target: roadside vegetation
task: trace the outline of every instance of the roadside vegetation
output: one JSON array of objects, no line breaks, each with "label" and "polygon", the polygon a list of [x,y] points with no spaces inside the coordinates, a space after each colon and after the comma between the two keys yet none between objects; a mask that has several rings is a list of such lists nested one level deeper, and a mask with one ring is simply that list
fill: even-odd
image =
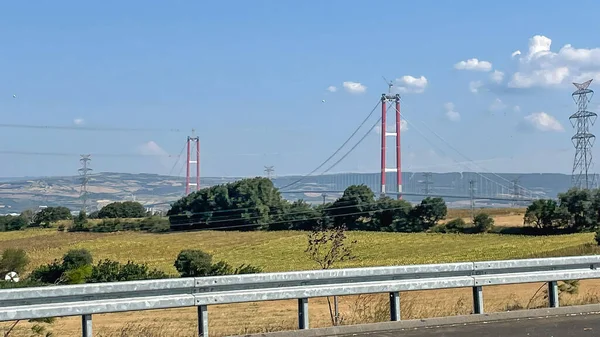
[{"label": "roadside vegetation", "polygon": [[[558,200],[537,200],[525,209],[490,210],[449,210],[442,198],[426,198],[417,205],[385,197],[379,199],[364,185],[350,186],[337,201],[320,205],[285,201],[269,179],[254,178],[208,188],[191,194],[174,203],[167,216],[147,213],[141,204],[134,202],[116,202],[90,214],[81,213],[73,217],[65,207],[49,207],[39,212],[26,211],[18,216],[0,217],[0,275],[13,270],[21,275],[20,283],[0,281],[0,288],[154,279],[170,277],[196,277],[280,271],[432,263],[594,254],[600,254],[600,190],[571,190],[558,196]],[[313,326],[352,324],[388,320],[387,296],[368,295],[339,298],[315,299],[311,304],[311,312],[321,313]],[[441,290],[402,294],[402,318],[416,318],[470,313],[470,294],[461,290],[451,293]],[[265,317],[280,317],[281,306],[272,302],[253,305],[218,306],[211,310],[228,313],[243,306],[248,317],[225,329],[230,323],[212,319],[217,335],[286,330],[294,327],[295,306],[289,307],[290,318],[266,321]],[[486,311],[513,310],[542,306],[546,295],[540,285],[522,285],[486,291]],[[0,323],[0,331],[10,331],[10,336],[53,335],[68,335],[71,319],[60,319],[56,322],[23,322],[12,327]],[[561,303],[598,303],[598,295],[592,291],[581,291],[588,283],[565,281],[561,286]],[[137,331],[131,323],[124,322],[122,328],[98,333],[102,336],[131,336]],[[159,325],[143,327],[148,336],[170,335],[174,327]],[[509,226],[495,224],[499,215],[519,218],[519,224]],[[167,319],[186,315],[180,310],[153,314]],[[441,304],[431,304],[444,297]],[[588,281],[596,287],[600,282]]]}]

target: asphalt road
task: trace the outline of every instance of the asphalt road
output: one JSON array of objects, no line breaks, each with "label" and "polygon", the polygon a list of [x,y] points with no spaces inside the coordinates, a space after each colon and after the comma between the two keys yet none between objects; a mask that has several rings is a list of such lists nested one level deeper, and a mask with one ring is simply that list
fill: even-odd
[{"label": "asphalt road", "polygon": [[525,319],[484,323],[475,323],[464,325],[447,326],[427,328],[408,329],[396,331],[351,334],[337,336],[370,337],[585,337],[600,336],[600,315],[596,314],[585,314],[583,315]]}]

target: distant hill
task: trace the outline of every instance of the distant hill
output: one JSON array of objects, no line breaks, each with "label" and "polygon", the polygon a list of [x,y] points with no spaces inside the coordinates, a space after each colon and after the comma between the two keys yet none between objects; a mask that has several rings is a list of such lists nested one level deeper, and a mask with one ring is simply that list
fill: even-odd
[{"label": "distant hill", "polygon": [[[182,197],[184,193],[185,178],[152,174],[137,174],[106,172],[91,175],[88,187],[88,197],[90,208],[97,209],[110,202],[135,199],[149,207],[160,209],[168,209],[170,203]],[[7,214],[41,206],[65,206],[75,210],[81,208],[79,176],[68,176],[66,177],[50,177],[0,178],[0,214]],[[519,178],[519,186],[534,191],[541,197],[555,197],[557,193],[566,191],[571,183],[571,176],[562,174],[494,174],[486,173],[483,179],[480,175],[468,173],[433,173],[429,179],[433,183],[428,186],[431,194],[451,194],[468,195],[468,180],[473,179],[482,193],[493,188],[491,181],[498,182],[507,187],[503,192],[508,194],[512,179]],[[379,184],[379,173],[344,173],[310,177],[304,179],[287,190],[310,190],[314,193],[284,193],[284,197],[294,200],[301,198],[311,202],[322,202],[321,190],[342,191],[348,186],[354,184],[366,184],[377,192]],[[422,192],[425,188],[425,179],[422,172],[403,172],[404,192]],[[204,187],[234,181],[241,178],[231,177],[225,178],[203,177],[200,184]],[[284,176],[273,178],[275,186],[282,187],[296,182],[301,176]],[[390,173],[387,178],[389,188],[396,185],[394,175]],[[332,200],[338,197],[338,193],[328,193],[327,199]],[[419,198],[406,198],[411,201],[418,201]],[[458,199],[449,201],[459,202]]]}]

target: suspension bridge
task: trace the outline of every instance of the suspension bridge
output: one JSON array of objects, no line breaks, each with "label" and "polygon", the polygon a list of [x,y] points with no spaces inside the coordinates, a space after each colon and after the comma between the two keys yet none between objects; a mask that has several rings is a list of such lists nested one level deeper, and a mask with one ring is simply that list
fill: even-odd
[{"label": "suspension bridge", "polygon": [[[425,124],[418,126],[406,112],[406,104],[398,94],[383,94],[360,123],[340,145],[311,171],[303,175],[273,177],[273,166],[267,166],[266,174],[285,198],[292,200],[302,199],[309,202],[330,201],[338,197],[351,185],[366,185],[378,196],[401,198],[411,202],[417,202],[427,197],[442,197],[453,207],[472,207],[475,203],[482,206],[525,205],[535,199],[556,197],[556,189],[552,191],[539,187],[544,184],[529,184],[527,188],[519,180],[520,175],[494,173],[482,167],[481,161],[474,161]],[[153,183],[153,187],[141,188],[146,197],[129,185],[126,193],[115,198],[127,198],[135,194],[138,200],[150,207],[168,204],[178,198],[201,188],[234,181],[245,177],[200,177],[200,135],[191,133],[178,156],[166,153],[132,154],[91,153],[91,158],[111,157],[126,158],[138,158],[142,156],[159,156],[168,157],[176,161],[167,177],[163,177],[165,184]],[[402,147],[407,145],[401,143],[402,125],[407,125],[434,149],[440,153],[455,152],[454,157],[445,155],[455,163],[453,172],[443,173],[420,172],[403,170],[402,159]],[[342,163],[348,164],[350,155],[358,148],[365,145],[365,139],[377,129],[380,136],[380,146],[371,148],[380,154],[380,172],[364,173],[334,173]],[[183,132],[179,129],[118,128],[83,126],[48,126],[17,124],[0,124],[0,128],[20,128],[101,132]],[[80,154],[57,152],[35,152],[0,150],[0,154],[37,156],[80,156]],[[388,115],[395,116],[391,131],[388,127]],[[82,189],[89,198],[94,198],[94,193]],[[202,166],[216,165],[204,159]],[[567,189],[567,185],[558,188],[559,193]],[[104,194],[101,199],[113,199]],[[179,175],[175,174],[176,168],[180,168]],[[421,128],[430,132],[429,137]],[[0,194],[14,193],[10,190]],[[49,193],[44,189],[43,194]],[[412,167],[410,162],[407,167]]]},{"label": "suspension bridge", "polygon": [[[457,164],[465,168],[464,172],[437,174],[434,181],[432,173],[402,172],[402,155],[401,136],[402,124],[407,123],[420,133],[432,146],[437,147],[400,111],[402,101],[399,94],[390,94],[382,94],[375,106],[342,144],[327,158],[313,170],[305,175],[295,176],[272,177],[273,166],[265,166],[267,177],[271,178],[282,195],[289,199],[301,199],[311,201],[337,197],[343,193],[346,188],[352,185],[366,185],[377,195],[401,198],[417,202],[426,197],[441,197],[450,202],[471,199],[471,207],[476,201],[482,203],[501,203],[514,205],[531,201],[546,196],[543,192],[530,190],[521,185],[517,179],[494,173],[488,171],[463,154],[432,130],[433,135],[465,160],[461,162],[454,160]],[[361,145],[366,138],[378,125],[380,129],[381,141],[380,155],[381,168],[379,173],[351,173],[331,174],[333,170]],[[199,138],[188,137],[187,146],[186,193],[200,188],[199,176],[190,176],[195,172],[200,172]],[[388,114],[395,114],[395,130],[389,132],[387,126]],[[393,145],[388,149],[388,140],[391,136],[394,140]],[[393,167],[389,167],[389,158],[393,159]],[[203,186],[211,186],[205,179]],[[380,114],[375,114],[379,107]],[[481,168],[480,172],[472,169]]]}]

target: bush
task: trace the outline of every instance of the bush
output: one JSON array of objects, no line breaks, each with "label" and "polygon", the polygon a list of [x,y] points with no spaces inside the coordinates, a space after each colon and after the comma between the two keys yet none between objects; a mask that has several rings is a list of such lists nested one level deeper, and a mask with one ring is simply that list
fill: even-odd
[{"label": "bush", "polygon": [[57,226],[57,230],[61,232],[64,232],[66,228],[67,227],[63,224],[60,224]]},{"label": "bush", "polygon": [[0,272],[2,277],[6,273],[13,271],[18,273],[22,273],[25,269],[29,262],[29,257],[28,259],[26,252],[22,249],[18,249],[11,248],[4,250],[0,259]]},{"label": "bush", "polygon": [[473,223],[474,227],[476,233],[484,233],[488,232],[493,229],[494,224],[494,220],[491,216],[486,213],[479,213],[479,214],[475,216]]},{"label": "bush", "polygon": [[466,233],[469,226],[462,218],[456,218],[439,227],[438,226],[438,231],[442,233]]},{"label": "bush", "polygon": [[254,266],[242,264],[240,267],[234,268],[226,262],[222,261],[212,264],[212,256],[209,254],[200,250],[184,250],[179,253],[174,265],[181,277],[193,277],[214,276],[240,274],[249,274],[262,272],[261,268]]},{"label": "bush", "polygon": [[71,226],[68,230],[73,232],[80,231],[89,231],[88,220],[86,213],[82,211],[80,211],[78,215],[73,221],[73,226]]},{"label": "bush", "polygon": [[597,230],[595,234],[595,240],[598,246],[599,245],[600,247],[600,230]]},{"label": "bush", "polygon": [[210,274],[212,270],[212,255],[209,254],[200,250],[182,250],[178,255],[176,260],[174,264],[175,267],[182,277],[189,277],[206,276]]},{"label": "bush", "polygon": [[67,252],[63,257],[63,266],[65,270],[71,270],[79,268],[87,265],[91,265],[93,261],[93,257],[89,251],[85,249],[72,249]]},{"label": "bush", "polygon": [[39,226],[45,224],[47,224],[61,220],[68,220],[72,219],[71,211],[65,207],[60,206],[58,207],[48,207],[42,210],[33,216],[33,224]]},{"label": "bush", "polygon": [[52,263],[45,265],[40,266],[34,269],[29,276],[29,279],[34,282],[40,282],[46,284],[53,284],[57,282],[61,277],[65,270],[62,264],[59,260],[54,260]]},{"label": "bush", "polygon": [[90,283],[111,282],[140,280],[168,278],[167,274],[156,269],[150,270],[148,266],[144,264],[137,264],[130,261],[124,264],[106,259],[106,260],[101,261],[96,265],[92,267],[91,274],[87,281]]},{"label": "bush", "polygon": [[164,218],[160,216],[152,216],[143,219],[139,224],[141,230],[147,231],[153,233],[168,232],[170,229],[170,224],[168,218]]}]

